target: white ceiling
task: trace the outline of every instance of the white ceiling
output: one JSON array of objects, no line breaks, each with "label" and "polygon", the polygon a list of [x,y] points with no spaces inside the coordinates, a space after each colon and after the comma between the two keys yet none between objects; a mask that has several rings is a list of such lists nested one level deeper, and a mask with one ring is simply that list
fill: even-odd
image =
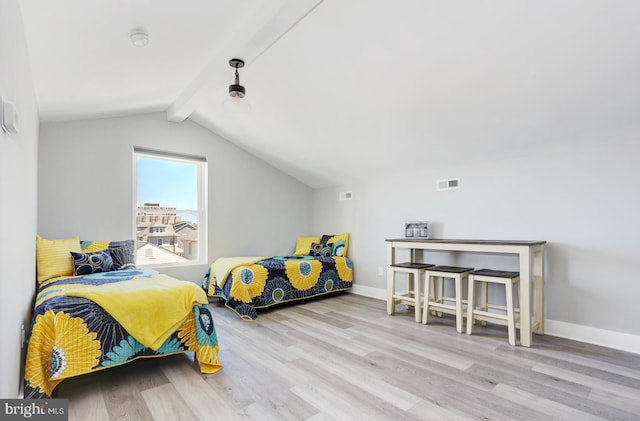
[{"label": "white ceiling", "polygon": [[[370,175],[429,165],[442,165],[521,154],[539,146],[638,135],[640,128],[640,3],[636,0],[252,0],[234,1],[212,0],[20,0],[41,121],[60,121],[164,111],[170,121],[193,120],[313,187],[324,187]],[[230,114],[221,107],[234,76],[227,60],[238,56],[248,63],[239,73],[252,109],[249,114]],[[148,29],[151,42],[144,48],[133,47],[128,35],[136,26]]]}]

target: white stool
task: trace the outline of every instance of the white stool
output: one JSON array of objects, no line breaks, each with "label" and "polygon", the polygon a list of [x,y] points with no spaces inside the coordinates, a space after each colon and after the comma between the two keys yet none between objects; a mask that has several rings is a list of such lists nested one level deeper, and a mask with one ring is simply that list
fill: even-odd
[{"label": "white stool", "polygon": [[[467,278],[469,273],[474,268],[449,266],[434,266],[429,268],[428,273],[427,287],[426,288],[429,292],[426,297],[423,308],[422,323],[428,325],[428,316],[430,311],[437,311],[443,313],[456,315],[456,328],[459,333],[463,333],[463,324],[464,310],[463,305],[466,301],[463,298],[463,293],[462,282]],[[443,284],[445,279],[452,279],[454,282],[454,297],[444,297],[443,292]],[[435,292],[435,282],[438,277],[440,281],[437,295]]]},{"label": "white stool", "polygon": [[[516,321],[515,313],[520,311],[514,307],[514,303],[513,286],[519,282],[519,272],[502,271],[487,269],[481,269],[470,272],[468,279],[468,296],[467,317],[467,326],[466,330],[467,334],[472,334],[474,321],[478,320],[491,322],[508,326],[508,340],[511,345],[516,345],[516,335],[515,330],[520,321]],[[506,306],[500,306],[487,303],[487,283],[501,284],[505,286],[506,300]],[[476,309],[475,302],[475,282],[482,282],[481,306]],[[500,312],[489,312],[489,308],[503,310]]]},{"label": "white stool", "polygon": [[[420,314],[422,295],[421,288],[422,280],[428,268],[434,266],[433,264],[406,262],[389,265],[389,269],[393,272],[390,278],[390,282],[387,288],[387,311],[389,315],[393,315],[395,311],[395,305],[400,303],[414,306],[415,310],[415,319],[418,323],[421,319]],[[395,288],[396,272],[409,273],[408,285],[408,289],[406,293],[396,293]]]}]

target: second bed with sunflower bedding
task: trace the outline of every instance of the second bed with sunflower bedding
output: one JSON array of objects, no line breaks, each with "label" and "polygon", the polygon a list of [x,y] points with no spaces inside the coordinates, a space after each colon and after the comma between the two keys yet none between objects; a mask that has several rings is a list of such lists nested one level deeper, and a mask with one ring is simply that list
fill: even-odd
[{"label": "second bed with sunflower bedding", "polygon": [[292,301],[305,299],[351,288],[353,279],[352,261],[346,257],[337,256],[323,257],[301,256],[275,256],[271,257],[221,258],[216,260],[205,277],[203,287],[209,296],[223,299],[226,306],[234,311],[245,320],[255,320],[259,317],[256,310]]},{"label": "second bed with sunflower bedding", "polygon": [[223,257],[214,261],[204,278],[203,287],[209,297],[217,297],[224,300],[226,306],[234,311],[243,319],[252,321],[258,319],[257,309],[265,308],[293,301],[306,299],[352,288],[353,278],[353,262],[346,256],[349,242],[349,232],[335,235],[326,235],[315,237],[297,237],[294,255],[286,256],[258,257]]}]

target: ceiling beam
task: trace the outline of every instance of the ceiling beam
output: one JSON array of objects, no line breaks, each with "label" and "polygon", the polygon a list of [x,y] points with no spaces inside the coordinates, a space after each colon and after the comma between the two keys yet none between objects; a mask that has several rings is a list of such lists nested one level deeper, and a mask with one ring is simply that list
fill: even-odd
[{"label": "ceiling beam", "polygon": [[270,1],[257,11],[249,16],[225,39],[219,43],[220,47],[216,49],[208,63],[203,69],[184,89],[180,95],[167,110],[167,119],[172,122],[181,122],[191,115],[211,91],[208,87],[228,85],[230,80],[226,77],[232,73],[221,75],[220,65],[228,66],[228,60],[235,57],[242,59],[247,65],[254,61],[274,44],[320,4],[324,0],[286,0],[284,4]]}]

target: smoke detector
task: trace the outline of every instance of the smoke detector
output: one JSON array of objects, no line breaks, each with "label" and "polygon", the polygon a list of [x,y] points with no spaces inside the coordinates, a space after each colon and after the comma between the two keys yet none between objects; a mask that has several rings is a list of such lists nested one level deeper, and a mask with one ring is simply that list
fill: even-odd
[{"label": "smoke detector", "polygon": [[149,41],[149,36],[148,31],[142,28],[135,28],[130,34],[130,38],[133,45],[137,47],[143,47],[147,45]]}]

